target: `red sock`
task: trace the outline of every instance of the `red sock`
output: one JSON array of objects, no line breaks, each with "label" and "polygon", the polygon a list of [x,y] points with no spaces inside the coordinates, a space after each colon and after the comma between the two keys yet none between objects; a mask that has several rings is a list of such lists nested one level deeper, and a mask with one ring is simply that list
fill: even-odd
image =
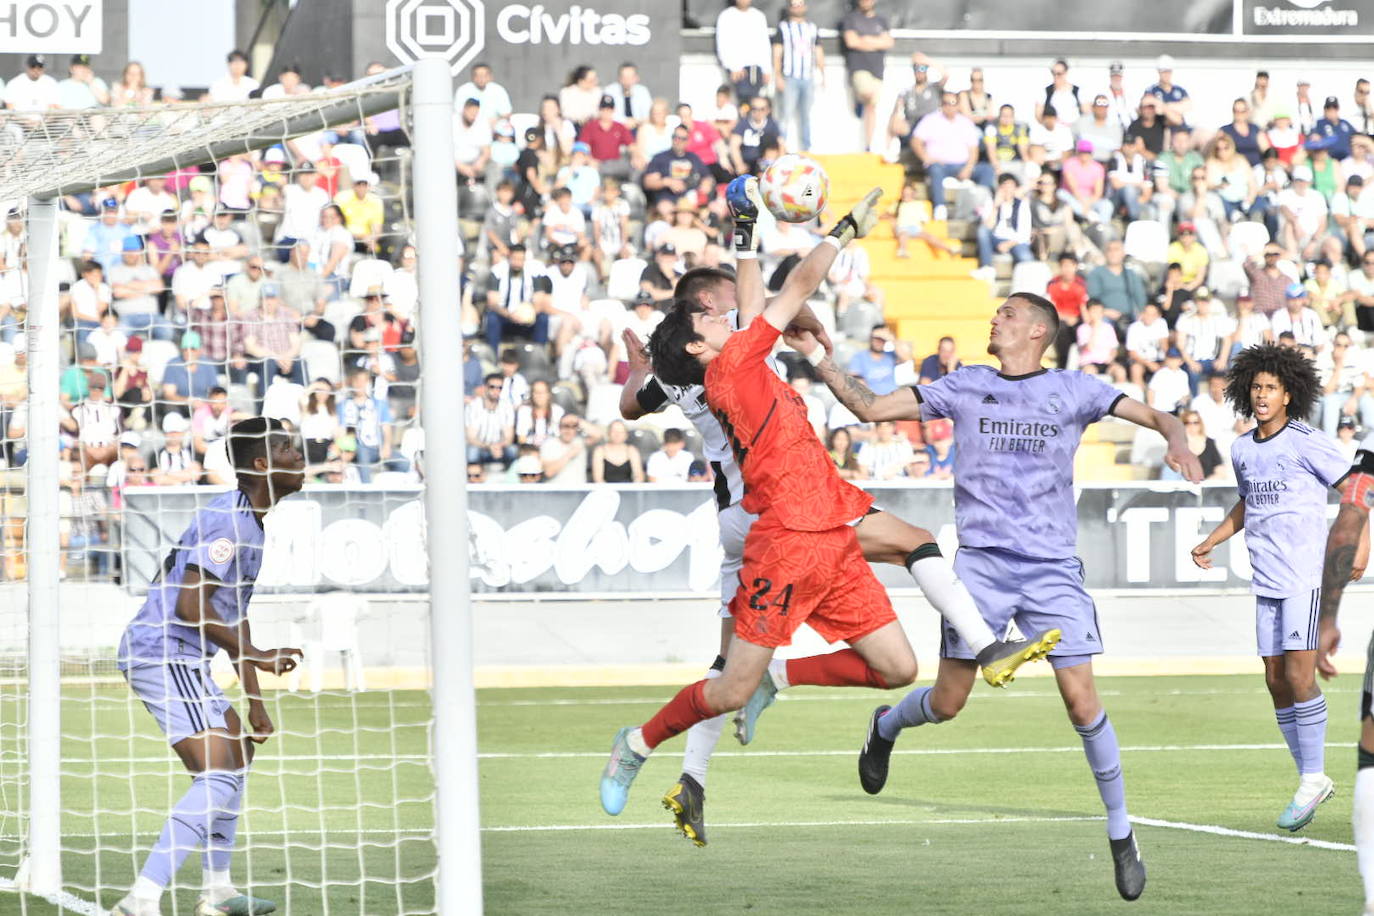
[{"label": "red sock", "polygon": [[786,661],[786,676],[790,685],[847,686],[870,687],[884,690],[887,686],[881,676],[865,662],[854,649],[844,649],[833,653]]},{"label": "red sock", "polygon": [[654,748],[664,741],[686,730],[697,723],[714,717],[717,713],[709,708],[704,697],[705,679],[684,688],[642,727],[642,736],[649,747]]}]

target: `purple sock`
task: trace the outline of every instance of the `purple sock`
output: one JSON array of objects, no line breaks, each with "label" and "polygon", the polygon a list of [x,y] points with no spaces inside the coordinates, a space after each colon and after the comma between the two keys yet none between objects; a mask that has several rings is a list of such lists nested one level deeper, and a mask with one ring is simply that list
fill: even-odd
[{"label": "purple sock", "polygon": [[1296,719],[1297,736],[1300,756],[1299,767],[1301,775],[1324,773],[1324,748],[1328,717],[1326,701],[1322,694],[1312,700],[1295,703],[1293,707]]},{"label": "purple sock", "polygon": [[1109,719],[1104,710],[1092,724],[1084,726],[1075,725],[1075,729],[1081,737],[1086,755],[1095,777],[1101,798],[1107,810],[1107,826],[1109,839],[1124,839],[1131,831],[1126,807],[1118,741]]},{"label": "purple sock", "polygon": [[902,729],[927,724],[937,724],[942,721],[931,709],[929,696],[933,688],[921,687],[911,691],[878,720],[878,731],[880,736],[887,741],[893,741]]},{"label": "purple sock", "polygon": [[165,824],[163,829],[140,874],[162,887],[166,887],[187,856],[196,848],[205,844],[210,831],[210,826],[220,811],[224,810],[238,793],[239,780],[236,774],[219,771],[195,774],[189,789],[176,804]]},{"label": "purple sock", "polygon": [[1296,713],[1293,705],[1285,708],[1275,710],[1276,721],[1300,774],[1302,759],[1299,745]]}]

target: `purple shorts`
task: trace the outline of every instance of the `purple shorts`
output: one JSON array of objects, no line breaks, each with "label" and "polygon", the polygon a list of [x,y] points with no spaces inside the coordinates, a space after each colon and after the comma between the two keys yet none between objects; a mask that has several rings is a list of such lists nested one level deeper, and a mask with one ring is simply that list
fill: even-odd
[{"label": "purple shorts", "polygon": [[[1063,632],[1061,640],[1049,659],[1056,668],[1078,664],[1103,650],[1095,604],[1084,588],[1083,564],[1077,557],[1058,559],[1033,558],[997,548],[960,547],[954,561],[954,571],[967,588],[995,636],[1004,638],[1012,621],[1025,636],[1057,627]],[[941,658],[972,659],[976,656],[952,628],[942,622],[943,630],[940,653]]]}]

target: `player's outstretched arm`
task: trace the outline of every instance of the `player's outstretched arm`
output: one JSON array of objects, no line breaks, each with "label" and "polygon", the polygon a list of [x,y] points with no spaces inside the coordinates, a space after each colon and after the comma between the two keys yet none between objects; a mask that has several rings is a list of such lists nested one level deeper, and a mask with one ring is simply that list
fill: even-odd
[{"label": "player's outstretched arm", "polygon": [[[836,254],[854,239],[864,237],[875,227],[880,217],[878,202],[882,194],[881,188],[873,188],[854,209],[839,220],[821,245],[789,276],[780,293],[769,301],[762,316],[777,329],[784,330],[794,323],[809,297],[829,269]],[[819,276],[812,275],[811,270],[820,270]]]},{"label": "player's outstretched arm", "polygon": [[915,394],[910,388],[902,387],[887,395],[877,395],[860,379],[843,371],[824,350],[814,336],[807,331],[785,336],[786,342],[803,353],[814,366],[822,380],[842,404],[861,420],[869,422],[920,418],[920,406]]},{"label": "player's outstretched arm", "polygon": [[651,375],[652,369],[649,357],[644,345],[631,328],[625,328],[621,335],[629,368],[629,375],[622,388],[619,403],[619,408],[622,418],[628,421],[638,420],[647,412],[639,402],[638,394]]},{"label": "player's outstretched arm", "polygon": [[1212,569],[1211,551],[1219,544],[1230,538],[1244,528],[1245,503],[1243,499],[1237,501],[1224,520],[1197,546],[1191,552],[1194,563],[1202,569]]},{"label": "player's outstretched arm", "polygon": [[1166,464],[1192,483],[1200,483],[1203,478],[1201,465],[1198,457],[1188,447],[1185,430],[1178,418],[1131,398],[1123,397],[1117,403],[1112,412],[1117,417],[1158,432],[1167,440]]}]

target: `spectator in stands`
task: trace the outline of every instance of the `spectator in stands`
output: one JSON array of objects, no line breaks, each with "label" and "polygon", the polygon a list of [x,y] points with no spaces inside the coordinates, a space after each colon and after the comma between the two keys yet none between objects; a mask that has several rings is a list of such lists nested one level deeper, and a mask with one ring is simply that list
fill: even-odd
[{"label": "spectator in stands", "polygon": [[771,116],[771,104],[766,97],[759,97],[750,106],[746,117],[740,119],[729,138],[731,162],[737,174],[753,174],[757,172],[765,151],[774,143],[780,144],[781,130],[777,123]]},{"label": "spectator in stands", "polygon": [[753,7],[752,0],[734,0],[716,17],[715,44],[717,59],[728,77],[741,106],[747,106],[768,87],[773,70],[773,64],[767,19],[762,11]]},{"label": "spectator in stands", "polygon": [[857,460],[857,455],[853,447],[852,437],[849,429],[844,427],[831,429],[827,444],[827,450],[831,458],[835,463],[840,477],[848,480],[863,479],[863,471]]},{"label": "spectator in stands", "polygon": [[913,450],[909,441],[896,432],[896,424],[891,421],[881,421],[874,424],[874,435],[872,439],[861,444],[857,456],[857,461],[867,479],[876,480],[891,480],[905,475],[905,471],[913,458]]},{"label": "spectator in stands", "polygon": [[585,217],[580,209],[573,205],[572,192],[566,187],[559,187],[553,191],[551,205],[545,210],[541,223],[542,247],[552,252],[567,246],[575,250],[579,259],[589,257],[589,241]]},{"label": "spectator in stands", "polygon": [[373,376],[366,369],[354,369],[348,373],[346,397],[339,402],[339,424],[345,428],[353,430],[356,438],[356,462],[358,477],[362,483],[370,483],[374,469],[380,466],[388,470],[407,470],[405,459],[393,456],[392,429],[392,418],[387,401],[373,394]]},{"label": "spectator in stands", "polygon": [[1106,165],[1110,164],[1114,152],[1122,147],[1124,132],[1120,124],[1109,117],[1109,100],[1105,94],[1099,94],[1094,97],[1089,113],[1081,117],[1073,126],[1073,131],[1079,141],[1087,140],[1091,143],[1093,158]]},{"label": "spectator in stands", "polygon": [[239,50],[233,50],[227,56],[226,61],[228,73],[210,85],[207,100],[216,103],[241,102],[248,100],[253,92],[259,88],[260,83],[247,74],[249,63],[245,54]]},{"label": "spectator in stands", "polygon": [[1137,315],[1141,315],[1148,300],[1148,294],[1143,277],[1125,266],[1125,252],[1123,242],[1114,239],[1105,246],[1105,263],[1093,269],[1086,277],[1086,288],[1088,297],[1103,303],[1105,316],[1120,327],[1134,320]]},{"label": "spectator in stands", "polygon": [[[1202,470],[1204,480],[1223,480],[1228,478],[1228,462],[1224,459],[1216,441],[1210,436],[1199,412],[1194,409],[1181,410],[1179,416],[1185,430],[1189,450],[1198,457]],[[1166,465],[1161,469],[1160,480],[1182,480],[1182,476]]]},{"label": "spectator in stands", "polygon": [[60,421],[61,428],[76,439],[76,453],[74,457],[83,472],[97,465],[107,465],[117,458],[117,442],[121,433],[118,407],[107,398],[108,377],[102,372],[93,372],[88,375],[88,394]]},{"label": "spectator in stands", "polygon": [[787,0],[773,40],[773,71],[776,89],[781,96],[781,121],[791,146],[803,152],[811,147],[811,113],[816,85],[824,87],[824,52],[819,40],[817,24],[807,20],[806,0]]},{"label": "spectator in stands", "polygon": [[109,375],[107,370],[99,365],[97,351],[88,343],[81,343],[76,346],[76,362],[70,365],[63,371],[59,381],[59,399],[64,409],[69,410],[76,404],[87,397],[89,393],[89,380],[93,375],[102,374],[108,379]]},{"label": "spectator in stands", "polygon": [[304,163],[296,169],[295,182],[286,186],[283,191],[283,214],[278,231],[278,246],[279,260],[284,262],[288,260],[292,246],[297,242],[310,240],[319,227],[321,211],[331,203],[330,195],[318,182],[318,174],[312,164]]},{"label": "spectator in stands", "polygon": [[[655,303],[665,303],[672,300],[678,276],[678,251],[672,243],[665,243],[655,250],[652,262],[645,267],[640,279],[640,293],[649,295]],[[666,304],[662,310],[668,310]]]},{"label": "spectator in stands", "polygon": [[1329,334],[1339,328],[1343,329],[1356,327],[1358,320],[1354,309],[1353,296],[1344,281],[1333,274],[1332,265],[1324,259],[1314,263],[1311,277],[1304,284],[1308,294],[1309,306],[1317,312]]},{"label": "spectator in stands", "polygon": [[650,455],[645,466],[645,473],[648,481],[655,483],[682,484],[688,482],[690,469],[694,456],[685,448],[685,438],[681,429],[669,428],[663,432],[662,447]]},{"label": "spectator in stands", "polygon": [[125,201],[125,217],[132,221],[138,234],[145,235],[157,231],[161,215],[168,213],[175,214],[178,208],[177,198],[166,189],[166,176],[157,175],[146,178],[144,183],[129,194]]},{"label": "spectator in stands", "polygon": [[932,465],[928,477],[940,480],[952,480],[954,475],[955,447],[953,432],[953,424],[948,418],[926,422],[924,438],[927,443],[926,451]]},{"label": "spectator in stands", "polygon": [[1239,432],[1245,428],[1246,422],[1235,411],[1225,396],[1226,375],[1218,372],[1207,377],[1205,389],[1192,400],[1190,408],[1200,416],[1205,430],[1216,441],[1217,447],[1222,455],[1229,455],[1231,445]]},{"label": "spectator in stands", "polygon": [[636,130],[649,115],[653,100],[649,89],[641,83],[639,71],[634,63],[626,62],[619,65],[616,83],[607,88],[607,92],[615,102],[615,117],[632,130]]},{"label": "spectator in stands", "polygon": [[1263,130],[1273,121],[1273,101],[1269,93],[1270,76],[1268,71],[1261,70],[1256,72],[1252,89],[1247,98],[1252,111],[1252,121]]},{"label": "spectator in stands", "polygon": [[671,145],[671,136],[675,128],[682,122],[678,115],[670,115],[667,99],[656,98],[650,106],[648,116],[639,125],[635,132],[637,156],[643,161],[648,162],[659,153],[669,149]]},{"label": "spectator in stands", "polygon": [[1026,201],[1031,210],[1032,238],[1034,252],[1038,260],[1049,260],[1057,252],[1068,250],[1087,256],[1100,257],[1095,246],[1084,236],[1072,208],[1058,192],[1058,183],[1053,173],[1044,171],[1034,179],[1032,195]]},{"label": "spectator in stands", "polygon": [[539,455],[545,482],[562,486],[574,484],[584,484],[588,482],[588,458],[582,420],[576,413],[565,413],[558,426],[558,436],[547,438],[539,448]]},{"label": "spectator in stands", "polygon": [[217,372],[214,366],[202,360],[202,338],[196,331],[188,331],[182,334],[180,342],[180,355],[171,359],[164,368],[161,400],[186,416],[203,400],[208,397],[209,391],[218,384]]},{"label": "spectator in stands", "polygon": [[925,116],[939,111],[944,88],[943,77],[939,83],[930,80],[932,66],[925,54],[917,53],[912,56],[914,83],[898,95],[888,120],[887,129],[887,140],[898,139],[900,148],[899,157],[908,178],[925,177],[924,166],[917,156],[911,144],[912,132]]},{"label": "spectator in stands", "polygon": [[689,150],[690,131],[684,126],[678,126],[672,131],[670,148],[655,155],[645,167],[642,182],[650,206],[665,198],[673,201],[690,196],[693,202],[710,194],[714,182],[706,166],[697,155]]},{"label": "spectator in stands", "polygon": [[1126,332],[1125,344],[1130,382],[1143,390],[1154,373],[1160,369],[1169,343],[1169,329],[1161,314],[1159,307],[1153,303],[1147,303],[1142,309],[1140,318],[1131,323]]},{"label": "spectator in stands", "polygon": [[537,379],[531,384],[528,401],[516,407],[514,417],[515,439],[518,443],[539,446],[549,437],[557,435],[558,424],[564,413],[564,409],[553,401],[552,392],[549,382],[543,379]]},{"label": "spectator in stands", "polygon": [[144,69],[138,61],[129,61],[122,70],[120,79],[113,84],[110,93],[110,106],[115,108],[132,107],[148,107],[153,103],[154,91],[147,83]]},{"label": "spectator in stands", "polygon": [[1004,174],[999,178],[995,196],[991,202],[982,208],[977,233],[978,258],[980,266],[975,275],[990,281],[994,275],[993,261],[996,254],[1010,254],[1015,263],[1035,259],[1030,245],[1032,238],[1031,209],[1020,195],[1016,177],[1010,174]]},{"label": "spectator in stands", "polygon": [[99,221],[90,226],[83,243],[81,255],[83,259],[98,261],[107,273],[121,259],[125,240],[135,235],[133,228],[120,219],[120,203],[115,197],[108,197],[101,201]]},{"label": "spectator in stands", "polygon": [[1326,141],[1314,139],[1309,139],[1306,144],[1308,156],[1307,163],[1313,174],[1313,187],[1328,203],[1343,183],[1340,167],[1330,154],[1325,145]]},{"label": "spectator in stands", "polygon": [[1314,124],[1309,133],[1309,148],[1314,139],[1336,160],[1344,159],[1350,155],[1350,141],[1355,132],[1354,127],[1339,114],[1340,103],[1337,97],[1331,96],[1326,98],[1323,108],[1323,117]]},{"label": "spectator in stands", "polygon": [[1186,124],[1192,108],[1192,100],[1186,90],[1173,83],[1174,60],[1171,55],[1165,54],[1157,58],[1156,66],[1158,74],[1158,81],[1147,89],[1146,93],[1155,97],[1161,104],[1161,113],[1166,124],[1172,126]]},{"label": "spectator in stands", "polygon": [[731,174],[728,170],[729,152],[728,145],[716,127],[709,121],[698,120],[694,118],[691,106],[685,103],[679,103],[676,112],[679,123],[689,131],[689,139],[686,149],[698,156],[716,182],[728,181]]},{"label": "spectator in stands", "polygon": [[71,59],[69,65],[69,77],[57,83],[58,95],[58,107],[73,110],[103,107],[110,104],[110,95],[108,87],[104,80],[94,74],[90,56],[86,54],[76,54]]},{"label": "spectator in stands", "polygon": [[1062,251],[1058,258],[1059,273],[1048,283],[1045,295],[1052,301],[1059,316],[1059,331],[1055,341],[1055,349],[1059,368],[1065,368],[1071,348],[1076,337],[1076,329],[1082,318],[1083,310],[1089,300],[1085,281],[1079,274],[1079,265],[1076,256],[1070,251]]},{"label": "spectator in stands", "polygon": [[[853,91],[856,105],[862,109],[863,145],[866,152],[872,143],[876,126],[876,106],[883,87],[885,53],[894,46],[888,19],[876,11],[877,0],[856,0],[855,8],[846,14],[840,26],[850,84]],[[917,66],[925,64],[924,60]]]},{"label": "spectator in stands", "polygon": [[596,483],[641,483],[645,481],[645,472],[639,450],[629,443],[629,430],[624,421],[616,419],[607,427],[606,440],[593,450],[591,460],[592,481]]},{"label": "spectator in stands", "polygon": [[127,428],[142,429],[147,423],[146,411],[151,408],[155,397],[148,371],[142,364],[143,338],[131,337],[127,341],[115,370],[112,392],[115,399],[121,408],[123,423]]},{"label": "spectator in stands", "polygon": [[524,219],[515,201],[516,193],[516,184],[506,178],[496,184],[495,198],[488,208],[482,224],[479,249],[489,252],[494,261],[502,261],[508,256],[510,245],[521,244],[526,240],[531,224],[529,220]]},{"label": "spectator in stands", "polygon": [[1285,290],[1285,308],[1274,313],[1270,318],[1271,330],[1276,337],[1287,333],[1292,334],[1297,345],[1311,348],[1319,353],[1326,347],[1327,342],[1320,318],[1315,311],[1307,306],[1306,288],[1300,283],[1292,282]]},{"label": "spectator in stands", "polygon": [[1227,315],[1224,306],[1216,305],[1209,290],[1204,285],[1194,292],[1194,310],[1179,317],[1175,327],[1177,345],[1183,354],[1184,368],[1189,376],[1192,391],[1196,393],[1202,380],[1213,372],[1225,371],[1229,356],[1228,342],[1235,333],[1235,322]]},{"label": "spectator in stands", "polygon": [[1147,157],[1153,161],[1162,153],[1166,145],[1166,123],[1159,113],[1160,104],[1157,98],[1148,94],[1140,101],[1139,114],[1126,131],[1143,139]]},{"label": "spectator in stands", "polygon": [[101,319],[100,326],[91,332],[85,341],[96,350],[99,364],[111,369],[117,364],[120,352],[127,347],[128,336],[119,329],[116,314],[112,310],[106,312]]},{"label": "spectator in stands", "polygon": [[615,106],[613,96],[607,95],[602,97],[598,106],[596,118],[587,122],[582,128],[578,138],[582,142],[587,144],[591,156],[602,175],[625,179],[629,177],[632,168],[638,169],[643,166],[634,147],[634,136],[626,126],[615,119]]},{"label": "spectator in stands", "polygon": [[1079,358],[1079,369],[1090,374],[1109,374],[1113,382],[1125,381],[1125,372],[1116,360],[1119,341],[1114,325],[1105,319],[1103,303],[1091,300],[1087,304],[1084,318],[1076,330]]},{"label": "spectator in stands", "polygon": [[1298,165],[1293,170],[1291,186],[1279,195],[1278,204],[1281,217],[1280,240],[1290,259],[1306,262],[1323,256],[1334,263],[1342,258],[1341,242],[1329,232],[1329,209],[1324,196],[1312,187],[1313,172],[1307,165]]},{"label": "spectator in stands", "polygon": [[962,256],[962,250],[959,245],[937,236],[926,228],[926,217],[925,202],[916,199],[916,186],[907,181],[902,187],[900,200],[895,205],[892,214],[896,244],[896,257],[905,259],[910,257],[908,242],[912,239],[924,242],[931,252],[943,251],[953,257]]},{"label": "spectator in stands", "polygon": [[453,126],[455,163],[461,182],[470,187],[484,181],[487,167],[491,160],[493,137],[491,123],[480,116],[480,99],[468,98],[464,102]]},{"label": "spectator in stands", "polygon": [[202,475],[202,466],[196,458],[194,450],[187,438],[190,425],[186,417],[179,413],[168,413],[162,420],[161,427],[165,442],[156,455],[156,470],[153,476],[154,483],[164,486],[197,483]]},{"label": "spectator in stands", "polygon": [[250,254],[245,264],[244,272],[233,275],[224,286],[226,301],[230,315],[238,318],[248,311],[254,309],[261,300],[263,286],[268,280],[261,257]]},{"label": "spectator in stands", "polygon": [[1366,191],[1366,181],[1358,174],[1352,174],[1346,180],[1346,189],[1333,196],[1330,202],[1331,218],[1350,253],[1358,260],[1369,246],[1374,230],[1374,191]]},{"label": "spectator in stands", "polygon": [[1044,123],[1051,110],[1062,124],[1069,125],[1075,124],[1083,113],[1083,105],[1080,99],[1078,86],[1071,83],[1068,77],[1069,64],[1062,58],[1053,61],[1050,68],[1052,81],[1045,89],[1043,98],[1036,106],[1036,120]]},{"label": "spectator in stands", "polygon": [[[263,286],[261,308],[249,311],[242,317],[245,327],[244,350],[249,359],[249,370],[257,374],[258,407],[260,411],[262,396],[273,379],[280,376],[301,385],[306,384],[304,361],[300,358],[302,338],[300,317],[281,303],[280,290],[275,283],[268,283]],[[236,383],[244,383],[246,378],[235,378]]]},{"label": "spectator in stands", "polygon": [[1251,120],[1251,109],[1249,103],[1243,98],[1237,98],[1232,104],[1233,121],[1220,127],[1220,132],[1231,138],[1238,153],[1245,158],[1251,167],[1260,165],[1263,153],[1268,147],[1264,134]]},{"label": "spectator in stands", "polygon": [[1353,303],[1357,327],[1362,333],[1374,328],[1374,252],[1367,251],[1361,256],[1360,269],[1350,271],[1346,278],[1353,297]]},{"label": "spectator in stands", "polygon": [[600,173],[591,163],[589,146],[579,141],[573,144],[568,163],[560,168],[555,178],[555,186],[565,187],[570,191],[572,203],[585,216],[589,216],[592,204],[601,181]]},{"label": "spectator in stands", "polygon": [[1182,270],[1181,283],[1183,288],[1190,292],[1196,290],[1205,282],[1210,258],[1205,248],[1197,243],[1196,228],[1192,223],[1181,223],[1178,228],[1178,235],[1176,240],[1170,244],[1167,253],[1167,261],[1171,264],[1178,264]]},{"label": "spectator in stands", "polygon": [[163,281],[154,268],[148,263],[141,237],[131,235],[124,243],[121,263],[116,264],[110,271],[113,308],[120,320],[120,328],[127,334],[150,332],[153,339],[170,340],[174,338],[173,330],[160,319],[157,296],[163,291]]},{"label": "spectator in stands", "polygon": [[[1066,122],[1059,119],[1057,111],[1051,106],[1045,109],[1041,117],[1029,127],[1029,148],[1032,161],[1057,175],[1065,158],[1075,151],[1075,142],[1072,131]],[[1043,152],[1038,158],[1035,151],[1038,146]]]},{"label": "spectator in stands", "polygon": [[1374,99],[1371,99],[1369,79],[1359,78],[1353,88],[1353,99],[1349,111],[1350,116],[1349,120],[1358,135],[1368,136],[1374,133]]},{"label": "spectator in stands", "polygon": [[1224,206],[1227,219],[1235,221],[1244,216],[1257,216],[1262,214],[1264,204],[1258,196],[1258,188],[1253,169],[1243,156],[1237,153],[1235,143],[1228,134],[1223,133],[1214,138],[1206,162],[1207,183],[1210,190],[1218,194]]},{"label": "spectator in stands", "polygon": [[1060,193],[1079,218],[1093,224],[1108,223],[1113,218],[1113,203],[1106,195],[1106,171],[1102,164],[1093,157],[1093,147],[1090,140],[1078,140],[1075,147],[1075,154],[1064,161],[1062,170],[1063,188]]},{"label": "spectator in stands", "polygon": [[1109,84],[1107,92],[1109,115],[1112,121],[1120,126],[1123,131],[1128,130],[1137,116],[1137,104],[1128,98],[1124,86],[1124,64],[1120,61],[1112,61],[1109,66]]},{"label": "spectator in stands", "polygon": [[[608,99],[601,86],[598,75],[593,66],[581,65],[572,70],[565,84],[559,91],[559,100],[563,115],[581,127],[596,117],[598,105]],[[611,105],[613,116],[614,104],[613,100]]]},{"label": "spectator in stands", "polygon": [[869,388],[879,395],[889,393],[895,389],[894,373],[897,362],[895,355],[889,348],[893,336],[884,324],[877,324],[871,330],[868,349],[854,354],[847,365],[847,372],[862,379]]},{"label": "spectator in stands", "polygon": [[375,192],[378,176],[369,172],[354,176],[352,190],[342,190],[335,196],[334,203],[340,208],[345,228],[353,235],[355,251],[360,254],[375,254],[385,221],[384,207],[382,201]]},{"label": "spectator in stands", "polygon": [[[1016,120],[1014,107],[1004,103],[999,109],[995,122],[986,124],[983,128],[983,139],[985,160],[1000,173],[1023,171],[1028,155],[1029,134],[1026,125]],[[1018,178],[1023,181],[1028,177],[1024,174],[1018,174]]]},{"label": "spectator in stands", "polygon": [[598,199],[592,209],[590,219],[592,238],[591,257],[603,282],[609,276],[610,264],[616,260],[635,256],[630,241],[629,221],[630,209],[628,202],[622,197],[620,183],[611,177],[601,181]]},{"label": "spectator in stands", "polygon": [[928,384],[949,374],[963,367],[962,361],[958,358],[956,343],[953,337],[946,336],[939,339],[936,353],[924,358],[921,363],[919,373],[919,384]]},{"label": "spectator in stands", "polygon": [[309,240],[310,263],[323,280],[329,299],[335,299],[348,288],[347,272],[354,247],[354,238],[344,226],[343,212],[338,205],[330,203],[319,212],[319,227]]},{"label": "spectator in stands", "polygon": [[6,108],[20,113],[22,122],[28,124],[38,124],[41,113],[58,108],[60,101],[60,92],[56,80],[46,74],[46,57],[41,54],[31,54],[26,58],[25,70],[13,78],[4,87],[3,98]]},{"label": "spectator in stands", "polygon": [[1255,302],[1251,295],[1243,294],[1236,299],[1236,330],[1231,341],[1231,353],[1233,357],[1241,349],[1263,343],[1275,343],[1269,318],[1261,312],[1256,311]]},{"label": "spectator in stands", "polygon": [[984,73],[981,67],[974,67],[970,69],[969,88],[958,93],[960,112],[972,120],[980,132],[995,119],[992,94],[986,90]]},{"label": "spectator in stands", "polygon": [[1193,134],[1190,129],[1180,126],[1170,131],[1170,148],[1155,159],[1157,175],[1166,178],[1161,189],[1165,190],[1176,198],[1188,192],[1192,188],[1191,178],[1194,170],[1205,169],[1205,161],[1201,153],[1193,147]]},{"label": "spectator in stands", "polygon": [[486,62],[478,61],[470,68],[470,80],[457,87],[454,97],[454,105],[455,113],[459,113],[464,102],[470,98],[475,98],[479,101],[480,115],[485,122],[493,126],[501,119],[509,118],[513,110],[509,95],[503,86],[494,81],[492,69]]},{"label": "spectator in stands", "polygon": [[1171,197],[1155,195],[1156,181],[1153,164],[1145,157],[1142,140],[1134,135],[1126,135],[1119,150],[1114,155],[1108,177],[1111,200],[1117,209],[1124,212],[1128,222],[1144,219],[1154,219],[1166,224],[1170,222],[1175,200]]},{"label": "spectator in stands", "polygon": [[282,67],[278,74],[278,81],[262,90],[261,97],[266,100],[276,99],[307,94],[311,91],[310,86],[303,81],[299,63],[291,62]]},{"label": "spectator in stands", "polygon": [[245,417],[236,414],[230,406],[227,390],[219,385],[210,390],[207,400],[194,411],[190,422],[191,442],[197,460],[204,464],[206,454],[211,446],[226,437],[231,422]]},{"label": "spectator in stands", "polygon": [[882,290],[871,281],[871,263],[866,249],[861,246],[848,246],[837,255],[827,274],[827,280],[835,297],[835,315],[843,315],[855,300],[867,301],[881,308],[884,302]]},{"label": "spectator in stands", "polygon": [[1318,355],[1317,364],[1323,386],[1320,405],[1321,425],[1326,434],[1335,437],[1340,419],[1359,417],[1361,423],[1366,429],[1374,427],[1374,396],[1370,395],[1367,368],[1358,351],[1353,348],[1350,335],[1343,332],[1334,335],[1329,350]]},{"label": "spectator in stands", "polygon": [[90,333],[100,326],[102,317],[111,307],[113,296],[110,286],[104,282],[104,272],[100,263],[92,260],[85,260],[81,266],[79,280],[71,286],[71,307],[75,340],[78,345],[85,342]]},{"label": "spectator in stands", "polygon": [[501,342],[516,337],[523,337],[537,344],[545,344],[548,340],[548,314],[551,285],[541,262],[527,258],[525,246],[519,244],[511,246],[507,259],[492,266],[487,288],[486,338],[493,350],[499,350]]},{"label": "spectator in stands", "polygon": [[1183,358],[1181,352],[1172,346],[1165,354],[1164,366],[1155,371],[1149,382],[1146,393],[1147,400],[1150,406],[1167,413],[1174,413],[1188,404],[1192,395],[1189,379],[1183,368]]},{"label": "spectator in stands", "polygon": [[935,220],[942,221],[948,218],[944,183],[946,178],[953,177],[962,182],[971,179],[992,189],[991,165],[979,162],[979,132],[970,119],[959,113],[957,95],[947,91],[942,93],[939,111],[927,115],[917,124],[910,141],[913,151],[924,168],[930,183],[929,193]]}]

